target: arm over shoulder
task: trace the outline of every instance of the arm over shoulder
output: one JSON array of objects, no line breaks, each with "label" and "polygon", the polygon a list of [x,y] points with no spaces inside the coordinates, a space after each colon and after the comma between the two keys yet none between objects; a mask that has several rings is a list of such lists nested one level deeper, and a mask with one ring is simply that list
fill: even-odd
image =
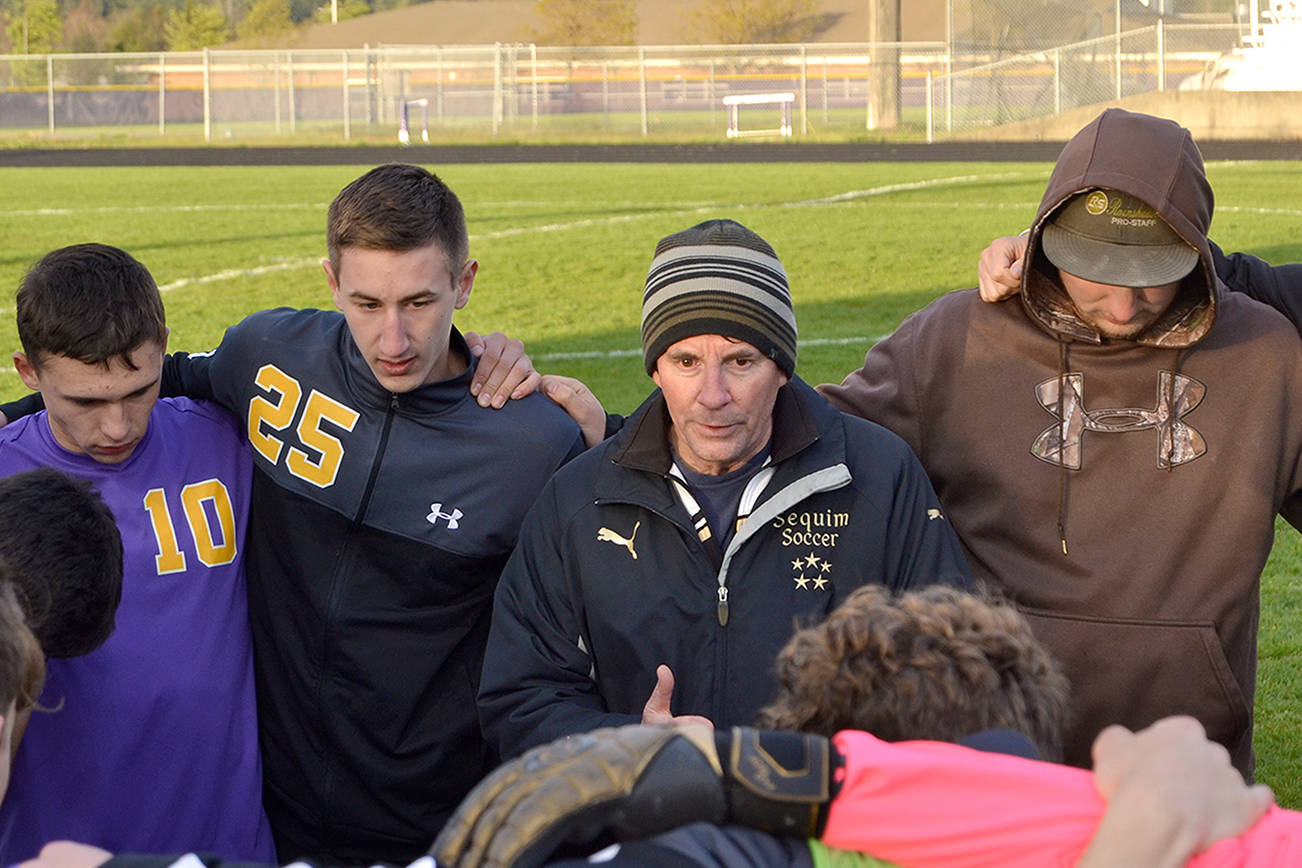
[{"label": "arm over shoulder", "polygon": [[820,394],[843,412],[876,422],[902,438],[917,453],[921,447],[920,409],[916,398],[918,386],[914,380],[916,344],[919,337],[917,326],[918,313],[905,320],[894,333],[876,344],[866,354],[863,366],[847,375],[840,384],[824,384],[816,387]]},{"label": "arm over shoulder", "polygon": [[1231,289],[1243,293],[1280,311],[1302,332],[1302,264],[1293,264],[1274,266],[1254,256],[1244,253],[1225,254],[1212,242],[1211,247],[1218,277]]}]

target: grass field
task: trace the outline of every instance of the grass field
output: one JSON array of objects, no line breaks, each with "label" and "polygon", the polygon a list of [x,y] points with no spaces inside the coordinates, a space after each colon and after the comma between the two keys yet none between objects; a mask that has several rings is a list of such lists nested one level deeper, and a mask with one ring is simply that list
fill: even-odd
[{"label": "grass field", "polygon": [[[947,290],[973,285],[976,257],[991,236],[1017,233],[1032,217],[1050,168],[1047,164],[792,164],[744,165],[581,164],[433,166],[461,195],[469,216],[473,253],[482,263],[474,294],[457,321],[462,328],[503,330],[525,340],[540,369],[581,376],[612,409],[631,410],[650,389],[639,360],[638,313],[645,270],[657,238],[711,216],[732,216],[771,240],[790,273],[801,335],[799,373],[810,382],[836,380],[858,365],[871,342],[891,331],[906,314]],[[252,311],[273,305],[318,306],[330,304],[321,270],[326,206],[338,189],[367,167],[328,167],[76,169],[0,169],[0,351],[15,349],[12,292],[27,266],[51,247],[93,239],[122,246],[148,264],[165,292],[174,349],[200,350],[216,345],[225,327]],[[1271,784],[1285,805],[1302,808],[1302,551],[1296,531],[1283,526],[1263,580],[1257,739],[1259,779]],[[1212,236],[1227,249],[1247,250],[1274,262],[1302,261],[1297,192],[1298,163],[1210,164],[1218,205]],[[24,389],[7,363],[0,367],[0,398],[20,395]]]}]

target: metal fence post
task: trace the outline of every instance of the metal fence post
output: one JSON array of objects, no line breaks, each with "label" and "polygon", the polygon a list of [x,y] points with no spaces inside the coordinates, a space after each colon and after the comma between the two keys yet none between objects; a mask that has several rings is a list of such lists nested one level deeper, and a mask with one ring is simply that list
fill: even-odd
[{"label": "metal fence post", "polygon": [[1053,74],[1054,96],[1054,114],[1061,113],[1061,62],[1060,49],[1055,48],[1053,52]]},{"label": "metal fence post", "polygon": [[288,100],[289,128],[292,136],[296,131],[296,109],[295,78],[292,51],[287,54]]},{"label": "metal fence post", "polygon": [[537,53],[537,47],[535,43],[530,43],[532,86],[532,126],[536,129],[539,123],[539,83]]},{"label": "metal fence post", "polygon": [[645,47],[639,46],[638,52],[639,66],[640,88],[641,132],[644,138],[649,135],[646,66]]},{"label": "metal fence post", "polygon": [[829,125],[828,72],[828,58],[825,52],[823,56],[822,73],[822,97],[823,121],[825,128]]},{"label": "metal fence post", "polygon": [[281,134],[281,111],[279,90],[280,88],[280,56],[278,51],[273,54],[273,106],[274,128],[277,135]]},{"label": "metal fence post", "polygon": [[436,116],[440,124],[444,121],[444,83],[443,50],[441,46],[436,49],[436,68],[437,72],[436,81]]},{"label": "metal fence post", "polygon": [[348,51],[344,49],[342,53],[343,113],[344,137],[345,141],[350,140],[350,121],[348,71],[349,64]]},{"label": "metal fence post", "polygon": [[496,43],[494,57],[494,75],[492,101],[492,133],[494,137],[498,136],[502,118],[503,87],[502,54],[502,43]]},{"label": "metal fence post", "polygon": [[1165,91],[1165,37],[1164,18],[1159,17],[1157,24],[1157,48],[1158,70],[1158,91]]},{"label": "metal fence post", "polygon": [[503,70],[503,125],[515,126],[518,116],[518,69],[517,46],[514,42],[504,45]]},{"label": "metal fence post", "polygon": [[389,89],[387,85],[389,78],[385,68],[389,61],[389,52],[385,51],[384,46],[375,49],[375,119],[380,125],[387,126],[389,121],[389,110],[394,102],[389,96]]},{"label": "metal fence post", "polygon": [[868,64],[867,71],[865,75],[865,100],[866,106],[865,125],[865,129],[870,131],[876,129],[876,119],[874,115],[874,110],[872,90],[873,77],[874,73],[873,66],[872,49],[870,48],[868,55]]},{"label": "metal fence post", "polygon": [[47,55],[46,59],[47,87],[47,102],[48,128],[50,136],[53,137],[55,129],[54,86],[53,63],[52,55]]},{"label": "metal fence post", "polygon": [[609,90],[609,62],[603,59],[602,68],[602,98],[603,122],[606,127],[609,127],[610,121]]},{"label": "metal fence post", "polygon": [[362,81],[365,92],[364,95],[365,111],[364,122],[368,125],[374,122],[372,117],[371,104],[372,97],[371,90],[371,63],[369,43],[363,43],[363,72]]},{"label": "metal fence post", "polygon": [[166,99],[165,71],[166,59],[166,54],[160,51],[159,58],[158,110],[159,118],[159,135],[164,137],[165,133]]},{"label": "metal fence post", "polygon": [[212,139],[211,131],[212,119],[211,90],[211,73],[210,52],[208,47],[204,47],[202,51],[202,61],[203,71],[202,75],[203,87],[203,93],[204,141],[210,143]]},{"label": "metal fence post", "polygon": [[807,111],[807,46],[803,44],[800,47],[801,56],[800,79],[800,106],[801,126],[802,136],[808,135]]},{"label": "metal fence post", "polygon": [[926,115],[926,142],[930,144],[934,141],[933,128],[932,74],[932,72],[929,67],[926,72],[925,117]]},{"label": "metal fence post", "polygon": [[946,0],[946,41],[944,64],[946,123],[947,132],[953,132],[953,66],[952,62],[953,50],[953,0]]},{"label": "metal fence post", "polygon": [[1120,100],[1122,97],[1122,78],[1121,55],[1122,42],[1121,37],[1121,0],[1116,0],[1115,7],[1115,27],[1116,31],[1115,42],[1115,76],[1116,80],[1115,91],[1115,99]]}]

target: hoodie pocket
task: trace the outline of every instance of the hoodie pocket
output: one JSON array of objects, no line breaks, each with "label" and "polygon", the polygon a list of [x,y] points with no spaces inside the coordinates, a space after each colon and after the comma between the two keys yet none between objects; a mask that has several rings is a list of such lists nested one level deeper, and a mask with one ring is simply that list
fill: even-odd
[{"label": "hoodie pocket", "polygon": [[1251,708],[1231,668],[1212,622],[1182,622],[1064,616],[1039,610],[1024,609],[1036,637],[1045,643],[1063,668],[1071,684],[1071,722],[1064,743],[1066,762],[1089,767],[1092,740],[1102,728],[1115,722],[1136,730],[1168,715],[1183,714],[1198,718],[1210,738],[1227,747],[1237,767],[1249,774],[1251,769]]}]

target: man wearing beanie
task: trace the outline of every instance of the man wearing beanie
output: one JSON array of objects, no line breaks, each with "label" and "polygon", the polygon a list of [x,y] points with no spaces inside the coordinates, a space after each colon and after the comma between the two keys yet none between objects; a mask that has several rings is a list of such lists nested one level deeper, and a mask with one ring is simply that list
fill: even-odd
[{"label": "man wearing beanie", "polygon": [[1216,276],[1207,235],[1214,202],[1200,155],[1187,130],[1165,119],[1109,108],[1063,148],[1030,231],[1020,297],[995,304],[982,303],[976,290],[951,293],[914,315],[868,353],[863,368],[822,391],[837,407],[888,426],[917,450],[980,579],[1016,602],[1069,676],[1075,717],[1064,744],[1067,762],[1088,766],[1090,741],[1110,723],[1139,729],[1168,714],[1193,714],[1251,780],[1259,575],[1272,546],[1275,516],[1302,488],[1302,342],[1282,315],[1226,289]]},{"label": "man wearing beanie", "polygon": [[665,238],[656,247],[641,304],[645,368],[658,387],[615,437],[572,461],[551,479],[530,512],[498,587],[479,697],[480,716],[486,736],[505,759],[559,737],[605,726],[704,718],[720,727],[749,723],[777,688],[771,662],[797,625],[819,621],[858,586],[872,583],[900,590],[938,581],[965,586],[970,581],[961,550],[918,461],[901,440],[873,423],[841,415],[796,376],[797,330],[785,271],[769,243],[733,220],[711,220]]}]

